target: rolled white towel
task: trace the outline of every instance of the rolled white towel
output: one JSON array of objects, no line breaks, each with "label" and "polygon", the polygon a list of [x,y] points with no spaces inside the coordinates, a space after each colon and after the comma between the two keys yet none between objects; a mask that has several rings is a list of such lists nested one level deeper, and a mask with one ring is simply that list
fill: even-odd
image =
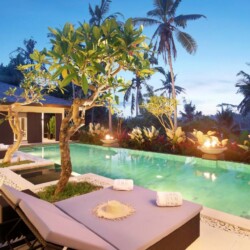
[{"label": "rolled white towel", "polygon": [[133,190],[133,180],[131,179],[115,179],[113,183],[113,188],[114,190],[129,191]]},{"label": "rolled white towel", "polygon": [[156,204],[159,206],[178,206],[182,205],[182,196],[180,192],[157,192],[156,197]]}]

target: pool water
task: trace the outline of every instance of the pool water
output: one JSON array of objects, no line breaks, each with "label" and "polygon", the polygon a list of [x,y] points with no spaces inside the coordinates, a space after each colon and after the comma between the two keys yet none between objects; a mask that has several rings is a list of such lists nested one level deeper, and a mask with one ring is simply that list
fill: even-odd
[{"label": "pool water", "polygon": [[[219,210],[246,218],[250,219],[250,165],[245,164],[221,161],[211,161],[198,158],[156,153],[118,148],[111,148],[81,144],[71,144],[71,158],[74,172],[81,174],[88,173],[93,173],[111,178],[129,178],[133,179],[135,184],[154,190],[161,191],[177,191],[181,192],[184,198],[201,204],[207,207]],[[60,155],[58,145],[50,145],[48,146],[41,146],[22,148],[22,151],[51,160],[60,165]]]}]

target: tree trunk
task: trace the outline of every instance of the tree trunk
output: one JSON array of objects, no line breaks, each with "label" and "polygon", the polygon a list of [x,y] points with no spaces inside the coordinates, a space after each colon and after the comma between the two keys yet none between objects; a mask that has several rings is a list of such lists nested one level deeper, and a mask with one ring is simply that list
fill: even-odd
[{"label": "tree trunk", "polygon": [[[135,99],[136,103],[136,118],[139,114],[139,88],[140,87],[136,86],[136,101]],[[138,77],[137,80],[138,82]]]},{"label": "tree trunk", "polygon": [[3,160],[3,163],[11,163],[11,159],[13,155],[19,148],[23,138],[23,133],[21,132],[17,134],[16,135],[17,139],[16,142],[7,149],[5,156]]},{"label": "tree trunk", "polygon": [[61,163],[61,171],[60,178],[55,191],[55,195],[56,195],[61,192],[62,192],[66,185],[67,184],[72,172],[72,166],[70,154],[69,139],[70,139],[69,132],[69,123],[67,118],[64,118],[62,122],[60,130],[59,143],[60,147]]},{"label": "tree trunk", "polygon": [[5,156],[3,160],[3,163],[10,163],[13,155],[19,148],[23,138],[23,132],[21,129],[19,119],[18,112],[13,112],[12,108],[10,106],[8,113],[8,120],[13,133],[15,138],[16,135],[16,142],[7,149]]},{"label": "tree trunk", "polygon": [[79,108],[82,104],[76,99],[73,104],[72,103],[71,109],[67,115],[62,121],[60,129],[59,143],[60,147],[61,163],[61,171],[60,178],[57,184],[57,186],[55,191],[55,195],[63,191],[67,184],[72,172],[72,166],[70,154],[70,148],[69,141],[71,137],[85,122],[85,110],[82,110],[81,117],[79,117]]},{"label": "tree trunk", "polygon": [[[172,63],[172,60],[170,52],[168,54],[168,60],[170,71],[171,76],[172,92],[172,98],[176,100],[176,96],[175,85],[174,75]],[[177,125],[177,105],[175,106],[174,115],[174,128],[176,131]]]},{"label": "tree trunk", "polygon": [[108,105],[109,117],[109,132],[111,135],[113,131],[112,126],[112,116],[111,105],[110,100]]}]

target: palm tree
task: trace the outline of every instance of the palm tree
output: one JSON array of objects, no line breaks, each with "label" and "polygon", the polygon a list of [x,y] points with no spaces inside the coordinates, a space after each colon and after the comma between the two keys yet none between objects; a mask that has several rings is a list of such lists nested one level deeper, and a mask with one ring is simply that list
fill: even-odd
[{"label": "palm tree", "polygon": [[[155,67],[155,69],[163,75],[165,79],[163,80],[161,80],[163,87],[156,89],[155,92],[162,91],[161,95],[164,96],[164,95],[169,98],[171,97],[172,93],[171,76],[171,74],[168,70],[168,74],[162,67]],[[179,86],[175,86],[176,95],[181,93],[185,93],[185,89]],[[176,74],[174,77],[174,80],[176,80]]]},{"label": "palm tree", "polygon": [[237,92],[243,94],[244,98],[239,105],[238,108],[241,114],[246,115],[250,112],[250,75],[243,71],[241,71],[236,75],[243,77],[237,82],[236,87],[238,87],[239,88]]},{"label": "palm tree", "polygon": [[94,9],[93,9],[91,5],[89,3],[89,12],[91,16],[90,20],[89,21],[90,25],[96,26],[100,26],[106,19],[110,19],[112,18],[117,19],[118,16],[123,16],[121,13],[117,12],[114,13],[106,17],[105,17],[109,11],[109,6],[112,1],[110,0],[101,0],[101,2],[100,6],[96,5]]},{"label": "palm tree", "polygon": [[181,117],[182,115],[182,120],[185,122],[190,122],[194,120],[196,118],[198,118],[202,116],[202,112],[200,111],[196,111],[196,106],[194,105],[192,105],[192,101],[191,100],[188,104],[186,100],[184,100],[184,112],[180,111]]},{"label": "palm tree", "polygon": [[[172,90],[172,95],[173,99],[176,99],[176,93],[175,86],[174,73],[172,63],[172,58],[176,59],[177,53],[175,44],[174,35],[175,33],[176,38],[186,50],[187,52],[191,54],[195,52],[197,48],[197,45],[194,39],[188,34],[180,30],[179,28],[185,29],[188,21],[198,19],[206,16],[198,14],[180,15],[176,16],[176,11],[181,1],[182,0],[152,0],[155,8],[147,13],[147,18],[134,18],[134,23],[138,24],[142,24],[146,26],[157,25],[157,27],[152,37],[152,40],[155,40],[155,50],[157,47],[158,54],[161,54],[166,64],[167,64],[168,62],[171,76]],[[174,113],[174,126],[176,130],[177,124],[177,107]]]},{"label": "palm tree", "polygon": [[34,62],[32,58],[29,56],[34,53],[35,46],[37,42],[31,38],[30,39],[26,39],[23,41],[24,47],[25,48],[19,47],[14,51],[10,54],[16,53],[15,54],[17,53],[17,56],[21,56],[23,58],[24,62],[24,64],[33,64]]},{"label": "palm tree", "polygon": [[[127,89],[124,96],[124,107],[127,101],[128,102],[131,95],[131,113],[132,115],[135,109],[137,117],[139,114],[139,105],[142,104],[143,100],[142,89],[143,85],[145,87],[148,94],[153,94],[153,87],[147,84],[146,79],[136,76],[137,77],[133,78],[131,84]],[[135,94],[131,92],[135,90]]]},{"label": "palm tree", "polygon": [[215,114],[216,122],[216,130],[221,134],[222,138],[223,136],[228,138],[231,135],[229,134],[235,133],[236,135],[239,131],[239,125],[235,123],[234,114],[231,107],[227,105],[225,109],[222,105],[217,105],[221,107],[221,111],[217,111],[216,116]]},{"label": "palm tree", "polygon": [[12,84],[18,86],[24,78],[23,75],[20,70],[16,69],[19,65],[32,64],[33,60],[30,56],[34,51],[36,43],[36,41],[32,39],[25,39],[23,42],[24,48],[20,47],[19,47],[14,51],[10,53],[10,61],[8,65],[6,66],[5,67],[2,63],[0,66],[0,81],[1,81]]}]

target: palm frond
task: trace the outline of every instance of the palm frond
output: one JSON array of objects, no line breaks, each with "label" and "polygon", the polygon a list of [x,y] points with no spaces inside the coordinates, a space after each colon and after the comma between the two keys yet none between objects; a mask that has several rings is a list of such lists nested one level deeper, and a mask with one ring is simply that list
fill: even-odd
[{"label": "palm frond", "polygon": [[101,2],[100,9],[101,12],[103,16],[104,15],[107,13],[108,13],[109,9],[109,6],[111,2],[111,0],[102,0]]},{"label": "palm frond", "polygon": [[156,51],[156,48],[158,43],[158,39],[159,35],[158,37],[160,28],[161,25],[159,25],[155,31],[152,36],[151,41],[155,39],[157,37],[156,41],[153,47],[153,51]]},{"label": "palm frond", "polygon": [[145,82],[144,83],[145,87],[147,92],[148,92],[149,95],[152,95],[153,93],[153,86],[150,85]]},{"label": "palm frond", "polygon": [[138,103],[141,104],[142,104],[143,100],[143,96],[141,91],[138,91]]},{"label": "palm frond", "polygon": [[250,97],[245,97],[240,104],[239,103],[238,109],[242,115],[247,115],[250,111]]},{"label": "palm frond", "polygon": [[93,10],[91,5],[89,3],[89,12],[92,18],[95,14]]},{"label": "palm frond", "polygon": [[249,83],[250,81],[250,75],[244,72],[245,71],[241,71],[236,75],[238,76],[242,76],[244,78],[248,79]]},{"label": "palm frond", "polygon": [[166,1],[158,0],[153,0],[153,4],[156,9],[163,9],[164,2],[163,4],[163,2],[167,1],[165,0]]},{"label": "palm frond", "polygon": [[158,70],[157,71],[165,76],[166,76],[166,73],[163,67],[155,67],[154,69]]},{"label": "palm frond", "polygon": [[174,1],[172,0],[167,0],[162,2],[164,2],[164,14],[165,16],[168,15],[169,11],[171,10],[174,3]]},{"label": "palm frond", "polygon": [[156,92],[160,91],[165,90],[165,87],[160,87],[162,88],[155,89],[154,92]]},{"label": "palm frond", "polygon": [[201,18],[203,17],[206,18],[204,15],[196,14],[191,14],[189,15],[180,15],[174,18],[174,21],[175,25],[183,28],[186,28],[187,24],[187,21],[200,19]]},{"label": "palm frond", "polygon": [[175,1],[172,6],[170,10],[169,9],[169,14],[170,16],[174,16],[177,8],[178,8],[179,5],[182,0],[175,0]]},{"label": "palm frond", "polygon": [[176,94],[185,93],[185,88],[183,88],[179,86],[176,86],[175,84],[175,88]]},{"label": "palm frond", "polygon": [[197,45],[194,39],[188,34],[184,32],[178,31],[180,30],[176,30],[175,32],[177,39],[186,50],[187,52],[191,54],[196,52],[197,48]]},{"label": "palm frond", "polygon": [[161,16],[166,16],[169,11],[169,10],[173,4],[173,0],[154,0],[153,3],[154,6],[157,10],[158,8],[161,13]]},{"label": "palm frond", "polygon": [[89,20],[89,24],[92,26],[93,25],[95,25],[98,20],[95,16],[93,17]]},{"label": "palm frond", "polygon": [[160,11],[158,8],[155,9],[147,12],[147,16],[154,17],[160,19],[161,19],[162,15],[161,9]]},{"label": "palm frond", "polygon": [[132,20],[133,24],[138,25],[150,26],[153,25],[160,24],[161,22],[155,19],[147,18],[133,18]]},{"label": "palm frond", "polygon": [[129,99],[131,94],[132,86],[130,85],[126,91],[124,95],[124,108],[126,104],[126,103]]}]

